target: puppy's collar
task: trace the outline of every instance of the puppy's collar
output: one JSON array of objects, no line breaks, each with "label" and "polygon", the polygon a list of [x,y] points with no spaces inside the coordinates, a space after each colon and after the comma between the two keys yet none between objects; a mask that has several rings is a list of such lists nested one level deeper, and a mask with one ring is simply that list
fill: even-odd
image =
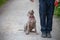
[{"label": "puppy's collar", "polygon": [[30,16],[29,18],[34,18],[34,16]]}]

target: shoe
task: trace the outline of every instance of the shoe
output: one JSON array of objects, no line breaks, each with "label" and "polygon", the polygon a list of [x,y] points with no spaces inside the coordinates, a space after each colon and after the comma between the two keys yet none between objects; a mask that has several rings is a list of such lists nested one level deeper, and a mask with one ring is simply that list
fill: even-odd
[{"label": "shoe", "polygon": [[47,38],[51,38],[52,37],[50,32],[48,33],[47,34]]},{"label": "shoe", "polygon": [[46,33],[42,33],[41,37],[46,38],[47,37]]}]

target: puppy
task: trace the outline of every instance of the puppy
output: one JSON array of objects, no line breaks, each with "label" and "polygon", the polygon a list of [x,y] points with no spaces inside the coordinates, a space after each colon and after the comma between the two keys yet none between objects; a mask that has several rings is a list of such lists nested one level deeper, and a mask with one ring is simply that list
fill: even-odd
[{"label": "puppy", "polygon": [[[24,29],[24,32],[26,32],[26,34],[29,34],[29,32],[33,32],[37,33],[36,28],[36,20],[34,15],[34,11],[32,10],[28,12],[28,20]],[[31,30],[36,29],[33,31]]]}]

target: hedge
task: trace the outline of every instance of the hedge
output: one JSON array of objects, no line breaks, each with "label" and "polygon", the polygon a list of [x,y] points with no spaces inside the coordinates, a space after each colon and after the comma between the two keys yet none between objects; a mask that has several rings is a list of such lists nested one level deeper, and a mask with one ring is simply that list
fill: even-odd
[{"label": "hedge", "polygon": [[0,6],[1,6],[7,2],[7,0],[0,0]]},{"label": "hedge", "polygon": [[60,1],[58,7],[55,7],[54,14],[58,17],[60,17]]}]

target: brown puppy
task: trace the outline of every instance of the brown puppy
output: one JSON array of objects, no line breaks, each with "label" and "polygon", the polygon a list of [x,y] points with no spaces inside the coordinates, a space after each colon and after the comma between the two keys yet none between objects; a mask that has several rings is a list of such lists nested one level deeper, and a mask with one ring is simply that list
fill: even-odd
[{"label": "brown puppy", "polygon": [[[29,32],[33,32],[37,33],[36,30],[36,20],[34,15],[34,11],[32,10],[28,12],[28,22],[27,22],[25,27],[24,30],[26,33],[27,34],[29,34]],[[35,29],[35,31],[33,31],[31,30]]]}]

